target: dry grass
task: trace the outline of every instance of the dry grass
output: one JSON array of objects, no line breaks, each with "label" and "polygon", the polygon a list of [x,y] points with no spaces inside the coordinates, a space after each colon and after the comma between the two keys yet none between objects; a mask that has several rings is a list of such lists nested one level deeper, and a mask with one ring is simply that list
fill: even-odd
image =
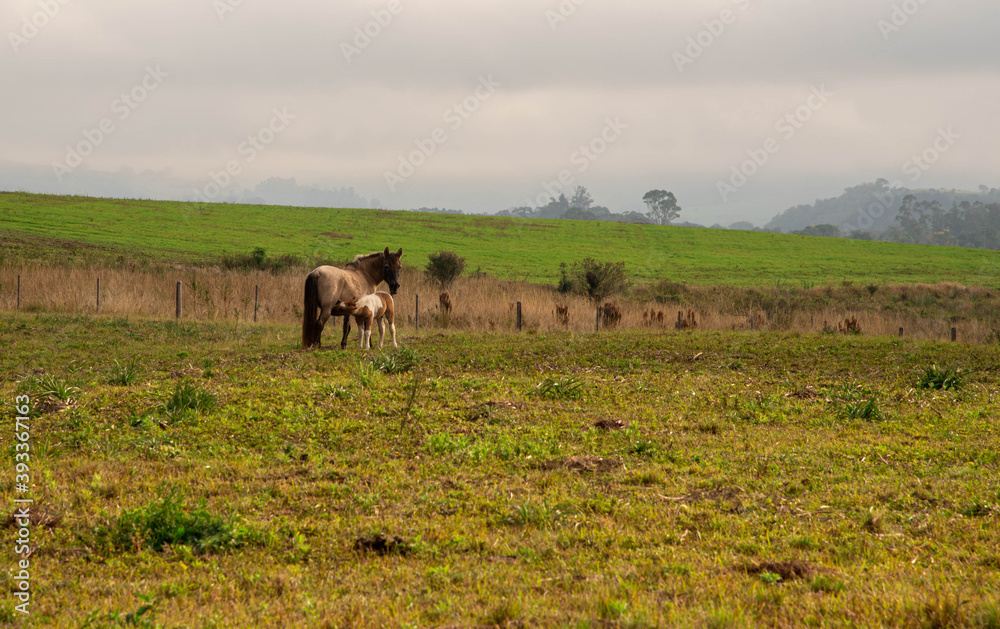
[{"label": "dry grass", "polygon": [[[616,329],[776,330],[838,333],[848,320],[856,321],[862,335],[898,335],[900,327],[909,338],[948,339],[953,326],[962,342],[993,343],[1000,341],[1000,291],[950,283],[861,287],[848,283],[811,289],[706,287],[661,283],[612,300],[622,312]],[[258,291],[258,322],[294,323],[300,319],[305,268],[276,274],[178,266],[141,269],[109,266],[66,266],[60,265],[0,266],[0,310],[15,310],[17,277],[21,275],[21,310],[26,312],[95,313],[97,278],[101,278],[101,315],[149,318],[174,318],[176,282],[182,283],[184,319],[253,321],[255,286]],[[452,311],[442,318],[440,292],[417,268],[404,268],[399,294],[395,296],[398,325],[414,327],[415,295],[420,295],[419,327],[483,331],[513,330],[516,325],[516,302],[522,302],[523,328],[529,331],[567,330],[588,332],[595,327],[595,309],[585,298],[559,293],[552,287],[489,277],[462,277],[448,290]]]}]

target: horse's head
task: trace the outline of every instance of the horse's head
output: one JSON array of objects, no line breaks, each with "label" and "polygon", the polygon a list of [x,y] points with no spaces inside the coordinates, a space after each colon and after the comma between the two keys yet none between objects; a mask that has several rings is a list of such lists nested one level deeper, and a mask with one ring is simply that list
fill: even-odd
[{"label": "horse's head", "polygon": [[395,295],[399,288],[398,274],[401,268],[400,258],[403,252],[401,248],[395,253],[390,252],[387,246],[382,254],[383,260],[383,278],[388,285],[390,290],[390,294]]}]

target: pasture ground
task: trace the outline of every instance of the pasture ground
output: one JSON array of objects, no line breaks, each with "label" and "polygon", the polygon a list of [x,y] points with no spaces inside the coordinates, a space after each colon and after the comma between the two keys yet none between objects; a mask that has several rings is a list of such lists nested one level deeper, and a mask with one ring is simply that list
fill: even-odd
[{"label": "pasture ground", "polygon": [[[1000,357],[997,346],[900,339],[769,332],[447,333],[404,336],[402,353],[299,351],[297,326],[175,322],[66,315],[4,314],[0,319],[2,398],[10,434],[15,394],[32,395],[31,443],[34,508],[33,614],[26,622],[13,612],[13,553],[7,551],[0,621],[36,626],[451,626],[902,626],[919,627],[1000,626]],[[13,444],[7,440],[2,504],[14,498]],[[959,367],[958,388],[922,388],[919,379],[951,387],[949,367]],[[13,547],[14,525],[7,521],[5,547]]]}]

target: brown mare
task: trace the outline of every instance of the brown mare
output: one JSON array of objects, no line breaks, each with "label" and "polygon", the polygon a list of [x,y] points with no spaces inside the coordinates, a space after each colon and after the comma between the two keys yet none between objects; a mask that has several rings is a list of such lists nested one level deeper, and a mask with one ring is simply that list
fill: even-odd
[{"label": "brown mare", "polygon": [[[321,347],[321,333],[337,301],[349,301],[374,293],[382,280],[388,284],[391,294],[396,294],[399,288],[398,275],[402,249],[393,254],[387,247],[383,252],[360,255],[343,267],[321,266],[312,271],[307,277],[305,282],[302,339],[303,348]],[[346,349],[347,339],[350,332],[350,317],[344,316],[342,349]]]}]

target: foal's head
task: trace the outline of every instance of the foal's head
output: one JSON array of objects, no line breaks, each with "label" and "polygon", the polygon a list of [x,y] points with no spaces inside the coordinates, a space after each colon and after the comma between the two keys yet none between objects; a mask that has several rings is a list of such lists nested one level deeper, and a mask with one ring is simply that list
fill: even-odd
[{"label": "foal's head", "polygon": [[390,289],[390,294],[395,295],[399,288],[398,274],[401,268],[400,258],[403,252],[401,248],[395,253],[390,252],[387,246],[382,254],[383,262],[383,277]]},{"label": "foal's head", "polygon": [[339,301],[331,308],[331,316],[348,316],[354,313],[357,309],[356,299],[352,299],[348,301]]}]

